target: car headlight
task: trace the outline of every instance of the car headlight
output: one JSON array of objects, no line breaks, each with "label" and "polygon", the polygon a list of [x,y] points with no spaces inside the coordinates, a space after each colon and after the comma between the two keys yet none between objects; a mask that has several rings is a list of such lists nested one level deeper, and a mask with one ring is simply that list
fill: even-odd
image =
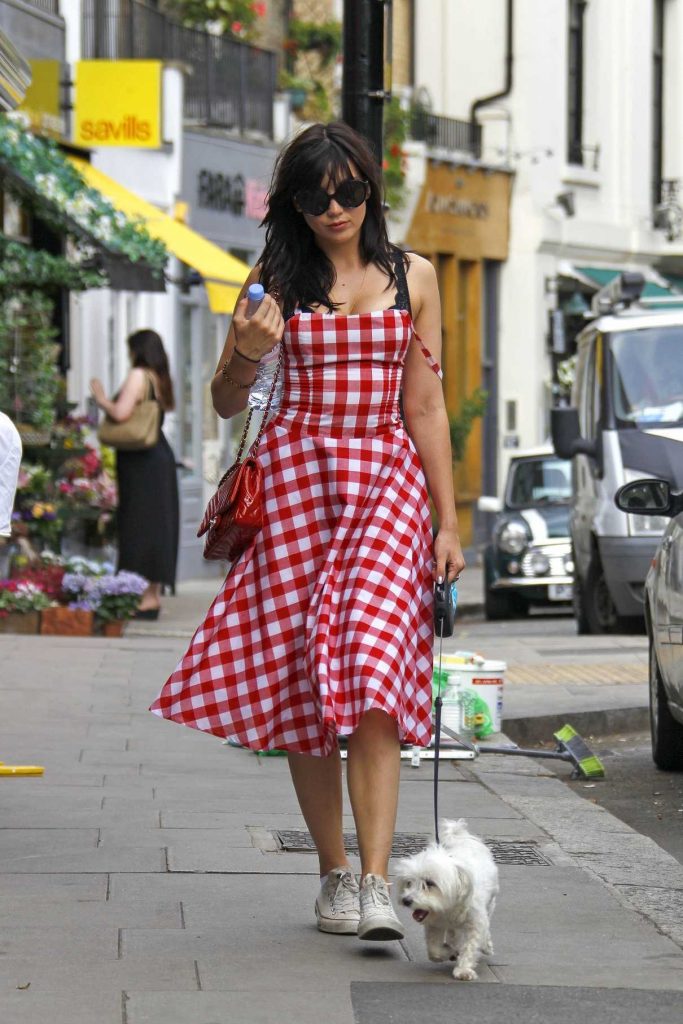
[{"label": "car headlight", "polygon": [[497,541],[498,546],[504,553],[516,555],[521,553],[527,546],[529,539],[527,531],[521,523],[514,521],[504,523],[498,534]]},{"label": "car headlight", "polygon": [[530,566],[531,570],[535,575],[542,576],[547,575],[550,570],[550,562],[547,556],[540,552],[533,552],[530,558]]}]

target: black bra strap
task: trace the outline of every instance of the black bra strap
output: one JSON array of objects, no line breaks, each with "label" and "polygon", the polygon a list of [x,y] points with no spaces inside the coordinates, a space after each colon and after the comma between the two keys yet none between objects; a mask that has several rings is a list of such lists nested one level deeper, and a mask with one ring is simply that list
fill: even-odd
[{"label": "black bra strap", "polygon": [[399,250],[394,253],[394,268],[397,280],[397,284],[395,304],[397,309],[406,309],[412,316],[412,312],[403,252]]}]

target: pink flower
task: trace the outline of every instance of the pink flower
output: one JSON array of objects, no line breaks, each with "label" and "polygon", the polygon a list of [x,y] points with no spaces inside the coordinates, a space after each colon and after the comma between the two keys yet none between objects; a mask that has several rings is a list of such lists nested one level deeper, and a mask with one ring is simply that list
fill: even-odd
[{"label": "pink flower", "polygon": [[231,26],[231,30],[233,34],[238,35],[242,32],[243,28],[243,24],[239,21],[235,20]]},{"label": "pink flower", "polygon": [[257,17],[262,18],[266,16],[266,2],[255,2],[250,6]]}]

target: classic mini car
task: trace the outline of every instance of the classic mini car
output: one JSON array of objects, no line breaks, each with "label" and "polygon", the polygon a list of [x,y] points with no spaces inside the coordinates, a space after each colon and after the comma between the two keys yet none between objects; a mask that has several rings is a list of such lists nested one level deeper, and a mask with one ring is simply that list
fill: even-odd
[{"label": "classic mini car", "polygon": [[531,604],[566,604],[572,601],[573,565],[569,532],[569,517],[572,492],[570,461],[558,458],[550,446],[516,453],[510,462],[503,501],[490,497],[479,498],[479,510],[496,513],[491,542],[484,551],[486,619],[495,620],[527,613]]},{"label": "classic mini car", "polygon": [[683,492],[673,490],[668,482],[662,479],[649,478],[631,482],[618,489],[615,498],[617,506],[631,517],[653,516],[670,517],[646,578],[644,598],[646,627],[649,641],[649,689],[650,719],[653,760],[658,767],[665,770],[683,771]]}]

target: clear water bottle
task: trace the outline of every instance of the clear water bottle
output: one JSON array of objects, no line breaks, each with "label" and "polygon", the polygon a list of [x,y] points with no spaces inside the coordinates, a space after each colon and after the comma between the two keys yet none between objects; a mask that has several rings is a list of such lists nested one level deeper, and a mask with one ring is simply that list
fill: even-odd
[{"label": "clear water bottle", "polygon": [[[279,344],[262,358],[259,364],[256,377],[248,398],[248,403],[251,408],[257,410],[264,410],[267,404],[279,358]],[[252,284],[247,291],[247,307],[245,315],[248,319],[255,313],[264,297],[264,287],[260,284]],[[271,414],[279,407],[282,391],[282,375],[280,372],[270,408]]]}]

